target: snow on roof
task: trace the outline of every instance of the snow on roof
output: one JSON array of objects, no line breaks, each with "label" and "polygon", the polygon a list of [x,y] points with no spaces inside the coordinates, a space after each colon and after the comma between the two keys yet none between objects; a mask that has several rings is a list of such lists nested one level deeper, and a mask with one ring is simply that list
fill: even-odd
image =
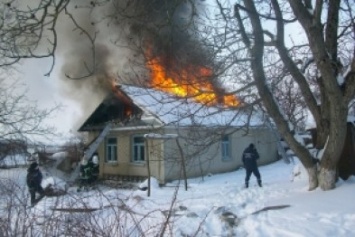
[{"label": "snow on roof", "polygon": [[181,98],[156,90],[139,87],[123,85],[119,88],[124,91],[134,102],[138,106],[144,111],[142,119],[154,116],[158,119],[165,125],[175,125],[184,126],[193,125],[216,126],[245,126],[249,124],[249,126],[258,126],[264,123],[261,115],[254,112],[252,116],[239,109],[218,107],[205,106],[201,104],[193,102],[191,99]]},{"label": "snow on roof", "polygon": [[147,133],[149,134],[145,134],[144,137],[148,139],[159,139],[163,140],[174,139],[178,138],[178,134],[163,134]]}]

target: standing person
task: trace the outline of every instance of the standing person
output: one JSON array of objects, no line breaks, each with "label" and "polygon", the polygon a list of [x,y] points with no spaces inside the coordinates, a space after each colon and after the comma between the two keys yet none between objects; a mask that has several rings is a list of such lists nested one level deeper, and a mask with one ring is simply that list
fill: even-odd
[{"label": "standing person", "polygon": [[[28,171],[26,179],[27,185],[28,186],[31,197],[31,206],[35,205],[44,195],[44,191],[41,185],[41,184],[43,177],[41,172],[39,168],[39,166],[37,162],[33,162],[30,166],[27,171]],[[36,193],[40,193],[40,196],[37,200],[36,197]]]},{"label": "standing person", "polygon": [[80,171],[79,186],[77,190],[78,192],[82,190],[82,188],[84,188],[88,186],[90,178],[92,171],[91,167],[87,159],[84,157],[81,162],[80,165]]},{"label": "standing person", "polygon": [[82,190],[83,187],[86,190],[88,190],[89,186],[93,184],[96,181],[99,174],[99,170],[98,159],[97,153],[96,152],[92,158],[88,160],[85,158],[81,161],[80,168],[80,175],[79,186],[77,190],[78,192]]},{"label": "standing person", "polygon": [[259,187],[262,187],[261,176],[258,169],[257,164],[257,160],[259,159],[259,155],[253,143],[252,143],[244,150],[242,158],[243,163],[246,170],[245,185],[246,188],[248,188],[249,184],[249,180],[252,172],[257,179],[257,180]]},{"label": "standing person", "polygon": [[99,153],[95,152],[91,160],[92,164],[93,172],[93,178],[92,180],[93,182],[97,180],[99,175],[99,159],[98,154]]}]

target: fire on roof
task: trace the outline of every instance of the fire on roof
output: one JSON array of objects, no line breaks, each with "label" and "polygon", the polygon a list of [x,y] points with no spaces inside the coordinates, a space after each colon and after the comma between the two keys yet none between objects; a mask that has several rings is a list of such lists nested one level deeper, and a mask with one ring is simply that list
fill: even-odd
[{"label": "fire on roof", "polygon": [[138,106],[134,104],[130,97],[125,94],[118,86],[114,86],[112,91],[101,103],[96,109],[83,124],[79,129],[79,131],[101,130],[107,122],[122,123],[126,123],[136,118],[140,118],[142,114],[142,110]]}]

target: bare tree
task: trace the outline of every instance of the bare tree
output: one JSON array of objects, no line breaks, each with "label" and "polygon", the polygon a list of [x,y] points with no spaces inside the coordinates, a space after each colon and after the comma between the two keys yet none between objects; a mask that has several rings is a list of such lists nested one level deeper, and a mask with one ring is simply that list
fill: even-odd
[{"label": "bare tree", "polygon": [[[35,1],[30,4],[22,4],[20,1],[12,0],[6,2],[2,2],[0,6],[1,11],[0,30],[1,39],[0,44],[0,53],[2,57],[0,64],[2,66],[12,65],[24,58],[36,58],[53,57],[53,67],[55,63],[55,60],[54,54],[57,46],[57,37],[55,29],[59,14],[63,12],[69,1],[65,0],[57,1]],[[52,67],[49,72],[49,74],[52,70]]]},{"label": "bare tree", "polygon": [[[337,164],[345,141],[348,106],[354,95],[355,84],[354,77],[355,64],[353,43],[354,37],[354,9],[351,1],[279,1],[275,0],[267,1],[255,1],[245,0],[228,7],[224,6],[219,2],[221,20],[219,25],[224,27],[221,34],[221,38],[217,43],[219,47],[230,52],[225,58],[234,58],[227,65],[239,74],[233,74],[238,78],[246,78],[255,85],[263,105],[277,126],[278,130],[305,167],[309,175],[309,191],[320,186],[324,191],[335,188]],[[312,154],[296,138],[293,133],[298,121],[288,115],[290,107],[285,106],[285,101],[280,93],[274,93],[275,83],[279,83],[285,88],[281,91],[285,93],[293,87],[297,89],[297,97],[313,117],[317,130],[317,141],[316,148],[325,150],[318,169],[314,163]],[[290,37],[288,32],[290,27],[293,31]],[[286,40],[289,35],[290,41]],[[242,74],[244,69],[247,73]]]},{"label": "bare tree", "polygon": [[1,141],[13,146],[21,141],[25,143],[36,142],[36,138],[48,136],[55,133],[55,129],[43,122],[58,108],[58,106],[48,109],[39,109],[37,103],[28,99],[26,96],[26,90],[20,85],[18,81],[9,81],[4,79],[0,79],[0,137]]}]

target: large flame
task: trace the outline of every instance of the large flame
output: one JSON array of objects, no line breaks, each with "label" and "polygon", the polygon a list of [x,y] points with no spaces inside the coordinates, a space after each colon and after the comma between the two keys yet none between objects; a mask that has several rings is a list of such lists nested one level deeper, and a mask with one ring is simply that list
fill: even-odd
[{"label": "large flame", "polygon": [[191,98],[197,102],[209,106],[237,107],[241,102],[233,95],[226,95],[223,89],[219,88],[211,83],[210,78],[212,77],[213,71],[207,67],[191,65],[179,70],[167,70],[163,65],[159,57],[156,57],[147,59],[147,66],[150,70],[151,86],[156,89],[184,98]]}]

